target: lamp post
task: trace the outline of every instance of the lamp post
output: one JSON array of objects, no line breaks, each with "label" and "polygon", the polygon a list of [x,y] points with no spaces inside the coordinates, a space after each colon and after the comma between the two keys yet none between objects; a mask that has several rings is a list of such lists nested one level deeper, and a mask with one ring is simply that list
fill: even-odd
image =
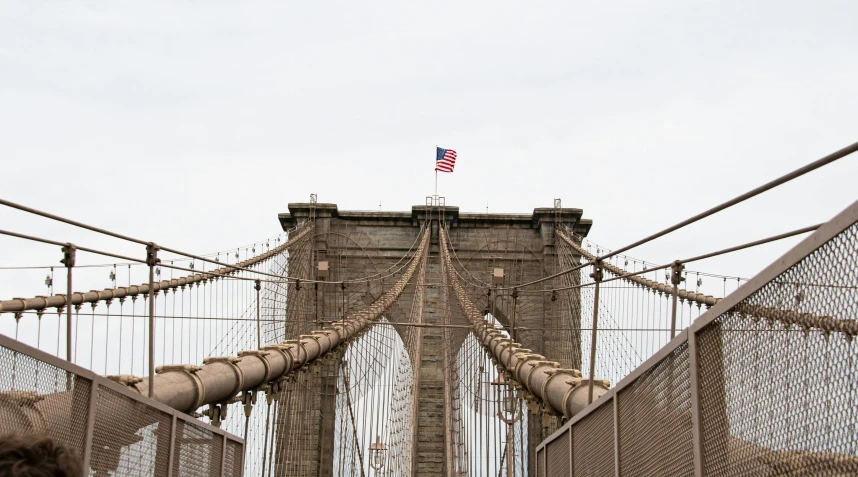
[{"label": "lamp post", "polygon": [[378,475],[385,464],[386,458],[387,446],[380,441],[380,436],[377,436],[376,442],[370,445],[369,449],[370,451],[370,466],[376,471],[376,475]]},{"label": "lamp post", "polygon": [[505,380],[503,374],[500,374],[491,384],[496,387],[496,395],[497,401],[500,406],[497,412],[497,417],[507,424],[506,449],[507,463],[507,477],[514,477],[514,472],[513,456],[514,450],[514,424],[520,420],[522,416],[522,406],[519,405],[519,401],[514,392]]}]

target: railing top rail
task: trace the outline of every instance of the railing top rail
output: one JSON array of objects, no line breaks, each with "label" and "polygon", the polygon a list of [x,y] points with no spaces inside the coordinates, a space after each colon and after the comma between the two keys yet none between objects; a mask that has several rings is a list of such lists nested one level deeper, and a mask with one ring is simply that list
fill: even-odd
[{"label": "railing top rail", "polygon": [[784,175],[698,214],[637,241],[597,258],[597,260],[601,261],[639,246],[708,217],[753,197],[776,187],[858,151],[858,141],[815,161]]},{"label": "railing top rail", "polygon": [[[724,210],[824,166],[858,151],[858,142],[856,142],[784,175],[698,214],[630,244],[600,256],[596,256],[587,262],[559,272],[552,275],[511,287],[500,287],[506,289],[527,287],[559,277],[596,263],[600,263],[612,257],[659,238]],[[684,262],[698,260],[768,242],[760,241],[731,249],[724,250],[684,260]],[[810,226],[803,232],[795,231],[795,235],[812,230]],[[665,268],[669,265],[658,268]]]},{"label": "railing top rail", "polygon": [[[849,227],[858,222],[858,201],[855,201],[832,219],[818,227],[813,234],[803,240],[726,298],[721,299],[669,342],[623,378],[606,393],[578,413],[551,435],[538,445],[537,449],[542,449],[570,428],[600,407],[613,400],[615,396],[689,340],[690,334],[697,333],[722,315],[734,309],[746,299],[818,249]],[[858,330],[854,320],[847,320]],[[847,327],[839,327],[848,332]]]},{"label": "railing top rail", "polygon": [[[690,329],[695,332],[706,326],[722,314],[733,308],[742,301],[812,253],[849,227],[858,222],[858,199],[845,209],[772,263],[744,284],[735,292],[720,300],[692,323]],[[854,323],[856,320],[847,320]]]},{"label": "railing top rail", "polygon": [[[188,276],[167,280],[159,280],[152,283],[153,289],[157,291],[176,288],[210,279],[230,278],[255,281],[256,278],[230,276],[239,271],[249,271],[258,276],[272,276],[273,280],[258,280],[268,282],[287,282],[294,279],[258,270],[246,268],[281,253],[305,237],[312,228],[306,227],[288,241],[268,251],[231,266],[227,265],[211,271],[196,271],[170,264],[159,263],[162,267],[191,272]],[[41,310],[51,307],[59,307],[67,305],[70,298],[71,305],[78,305],[86,302],[91,303],[123,297],[149,293],[149,283],[124,287],[117,287],[101,291],[75,292],[69,297],[58,295],[47,297],[18,298],[10,300],[0,300],[0,312],[21,312],[27,310]],[[79,250],[146,263],[145,261],[116,255],[93,249],[75,246]],[[62,243],[15,233],[8,233],[7,235],[58,245],[67,245]],[[3,235],[7,233],[0,230]]]},{"label": "railing top rail", "polygon": [[68,224],[102,234],[147,246],[150,242],[139,239],[107,230],[53,214],[0,198],[0,204],[26,212]]},{"label": "railing top rail", "polygon": [[[156,243],[121,234],[80,222],[26,206],[0,198],[0,205],[2,205],[78,227],[98,233],[142,245],[155,245]],[[159,249],[171,253],[233,269],[236,271],[252,271],[204,257],[161,245],[157,245]],[[32,237],[30,237],[9,232],[7,235],[16,235],[20,238],[26,238],[39,241],[46,243],[60,243]],[[116,255],[112,255],[101,251],[95,251],[91,250],[86,250],[91,252],[122,259],[138,261],[138,260]],[[84,250],[83,248],[79,247],[77,249]]]},{"label": "railing top rail", "polygon": [[[642,269],[638,271],[630,272],[621,268],[605,264],[604,267],[616,275],[611,278],[601,280],[602,284],[613,281],[625,279],[687,263],[717,256],[792,237],[814,231],[820,228],[824,224],[818,224],[791,231],[709,253],[675,261],[661,265]],[[560,230],[559,235],[566,243],[576,248],[588,261],[582,265],[569,270],[573,271],[595,263],[595,257],[582,249]],[[544,291],[561,291],[595,285],[596,282],[592,281],[582,284],[550,289]]]},{"label": "railing top rail", "polygon": [[0,346],[63,370],[74,375],[97,384],[101,387],[105,387],[121,394],[126,397],[134,400],[165,413],[173,415],[180,419],[193,424],[241,444],[245,442],[243,438],[230,433],[222,429],[200,420],[190,415],[166,405],[143,394],[134,391],[125,386],[97,374],[92,371],[1,334],[0,335]]}]

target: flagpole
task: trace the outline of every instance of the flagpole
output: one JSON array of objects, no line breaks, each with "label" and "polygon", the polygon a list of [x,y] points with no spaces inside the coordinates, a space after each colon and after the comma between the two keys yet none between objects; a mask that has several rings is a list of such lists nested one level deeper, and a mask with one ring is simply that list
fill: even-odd
[{"label": "flagpole", "polygon": [[438,147],[436,143],[436,159],[435,180],[435,199],[437,203],[438,192],[437,194],[438,184],[438,178],[437,161],[437,157]]}]

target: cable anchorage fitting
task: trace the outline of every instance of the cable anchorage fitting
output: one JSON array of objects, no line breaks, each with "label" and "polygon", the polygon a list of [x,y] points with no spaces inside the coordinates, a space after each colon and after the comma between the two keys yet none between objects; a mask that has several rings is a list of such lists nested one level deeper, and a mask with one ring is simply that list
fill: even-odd
[{"label": "cable anchorage fitting", "polygon": [[257,390],[247,390],[243,391],[241,397],[241,401],[244,406],[244,413],[247,418],[249,418],[251,414],[253,405],[255,405],[257,401]]},{"label": "cable anchorage fitting", "polygon": [[680,260],[676,260],[671,266],[672,273],[671,278],[671,282],[674,286],[678,286],[681,282],[685,281],[685,277],[681,277],[685,267]]},{"label": "cable anchorage fitting", "polygon": [[161,262],[157,255],[158,255],[158,251],[161,248],[153,242],[150,242],[146,247],[147,256],[146,257],[146,264],[151,267],[157,266]]},{"label": "cable anchorage fitting", "polygon": [[600,282],[603,280],[603,276],[602,261],[597,259],[594,263],[594,271],[589,276],[596,282]]},{"label": "cable anchorage fitting", "polygon": [[67,243],[66,245],[62,247],[62,250],[64,258],[59,262],[64,264],[66,268],[71,268],[75,266],[76,250],[76,246],[71,243]]}]

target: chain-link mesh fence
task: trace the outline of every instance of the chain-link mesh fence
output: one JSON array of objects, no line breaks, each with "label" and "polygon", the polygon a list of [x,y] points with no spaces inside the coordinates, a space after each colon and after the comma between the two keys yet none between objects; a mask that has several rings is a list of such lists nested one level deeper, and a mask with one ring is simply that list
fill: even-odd
[{"label": "chain-link mesh fence", "polygon": [[546,449],[546,467],[547,477],[564,476],[570,475],[571,471],[571,462],[569,459],[570,443],[569,441],[571,437],[569,433],[565,433],[551,446]]},{"label": "chain-link mesh fence", "polygon": [[87,470],[87,475],[169,476],[196,475],[210,477],[238,477],[242,475],[244,447],[243,440],[149,399],[84,369],[0,335],[0,437],[12,434],[29,434],[49,437],[56,443],[66,447],[79,458]]},{"label": "chain-link mesh fence", "polygon": [[700,383],[703,461],[712,476],[768,475],[776,470],[791,475],[853,475],[858,474],[858,348],[854,338],[855,319],[858,314],[858,224],[854,224],[718,317],[698,333],[700,368]]},{"label": "chain-link mesh fence", "polygon": [[610,404],[600,407],[580,421],[578,426],[573,433],[573,448],[575,455],[573,462],[573,471],[575,475],[607,475],[613,473],[614,465],[614,449],[613,408]]},{"label": "chain-link mesh fence", "polygon": [[692,454],[692,432],[688,344],[682,344],[667,357],[641,375],[638,379],[617,394],[619,435],[620,470],[623,475],[638,476],[665,475],[688,475],[693,471]]},{"label": "chain-link mesh fence", "polygon": [[[546,475],[605,476],[621,475],[794,476],[858,476],[858,326],[858,207],[852,206],[707,313],[619,383],[615,388],[539,445],[540,455],[547,456],[546,469],[559,469]],[[572,437],[572,452],[563,452]]]}]

